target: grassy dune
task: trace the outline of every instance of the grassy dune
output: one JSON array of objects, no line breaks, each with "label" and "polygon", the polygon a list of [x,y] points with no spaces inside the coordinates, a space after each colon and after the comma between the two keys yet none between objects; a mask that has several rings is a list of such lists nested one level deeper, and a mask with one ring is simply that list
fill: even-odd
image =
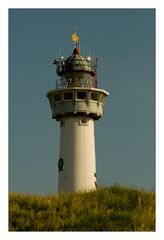
[{"label": "grassy dune", "polygon": [[112,187],[101,188],[96,191],[93,191],[85,193],[65,194],[49,196],[26,195],[14,193],[10,193],[9,198],[9,231],[155,231],[155,194],[151,192],[147,192],[132,188],[128,188],[117,186],[110,186]]}]

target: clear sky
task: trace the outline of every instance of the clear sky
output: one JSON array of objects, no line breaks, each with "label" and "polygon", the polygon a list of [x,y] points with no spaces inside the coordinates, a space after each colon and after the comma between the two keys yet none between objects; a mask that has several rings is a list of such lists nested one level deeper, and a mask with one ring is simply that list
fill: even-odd
[{"label": "clear sky", "polygon": [[59,149],[59,123],[51,119],[51,111],[48,100],[45,96],[46,92],[55,87],[55,82],[58,77],[55,72],[55,67],[51,64],[58,54],[58,48],[64,57],[68,57],[72,54],[73,48],[71,36],[77,25],[81,43],[81,53],[88,54],[98,57],[98,81],[100,87],[110,92],[105,105],[103,118],[95,123],[97,178],[100,186],[116,183],[123,185],[142,187],[148,190],[154,189],[155,185],[155,11],[151,9],[124,9],[70,10],[40,9],[36,10],[10,9],[9,14],[9,183],[10,191],[29,193],[40,193],[44,194],[57,192],[58,172],[57,168]]}]

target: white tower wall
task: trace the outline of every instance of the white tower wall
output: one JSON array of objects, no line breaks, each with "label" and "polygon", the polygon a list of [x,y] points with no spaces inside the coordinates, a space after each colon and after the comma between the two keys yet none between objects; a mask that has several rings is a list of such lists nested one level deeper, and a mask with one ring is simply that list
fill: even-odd
[{"label": "white tower wall", "polygon": [[60,137],[60,152],[58,168],[59,173],[58,186],[58,192],[70,192],[85,191],[97,188],[96,187],[96,166],[95,151],[94,128],[94,120],[90,118],[85,118],[83,123],[82,117],[78,116],[74,117],[67,117],[61,120]]}]

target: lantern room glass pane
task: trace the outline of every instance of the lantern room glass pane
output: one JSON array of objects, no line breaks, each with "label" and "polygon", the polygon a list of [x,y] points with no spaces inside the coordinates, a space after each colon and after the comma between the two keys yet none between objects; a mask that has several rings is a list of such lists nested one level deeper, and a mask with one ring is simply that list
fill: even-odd
[{"label": "lantern room glass pane", "polygon": [[100,102],[104,104],[105,100],[105,96],[101,93],[100,100]]},{"label": "lantern room glass pane", "polygon": [[90,99],[94,101],[97,101],[98,99],[98,92],[91,92],[91,96]]},{"label": "lantern room glass pane", "polygon": [[86,92],[82,91],[78,91],[77,94],[77,99],[87,100],[86,99]]},{"label": "lantern room glass pane", "polygon": [[73,92],[64,92],[64,100],[73,100]]},{"label": "lantern room glass pane", "polygon": [[58,93],[55,93],[54,96],[54,101],[56,102],[57,101],[61,101],[61,95],[58,91]]}]

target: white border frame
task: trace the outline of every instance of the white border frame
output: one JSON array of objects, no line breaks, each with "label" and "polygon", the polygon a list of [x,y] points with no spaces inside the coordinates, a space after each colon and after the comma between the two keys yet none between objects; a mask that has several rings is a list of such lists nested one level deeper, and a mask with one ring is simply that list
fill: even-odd
[{"label": "white border frame", "polygon": [[[162,0],[103,0],[99,1],[97,0],[93,1],[84,0],[80,2],[79,1],[65,0],[60,1],[48,0],[22,0],[24,1],[16,0],[2,0],[0,4],[0,29],[1,33],[0,42],[1,54],[0,75],[1,73],[0,82],[0,111],[1,115],[0,122],[0,174],[1,191],[0,212],[0,233],[1,239],[5,240],[34,239],[39,238],[39,240],[46,239],[50,240],[55,238],[60,239],[71,237],[71,239],[90,237],[95,239],[104,238],[114,240],[137,240],[141,239],[148,240],[152,240],[161,239],[163,227],[164,202],[163,191],[163,164],[164,160],[163,153],[163,141],[164,131],[163,124],[164,126],[163,101],[164,103],[163,94],[163,84],[164,80],[163,75],[163,59],[164,53],[163,49],[164,41],[163,19],[164,11]],[[8,232],[8,9],[11,8],[156,8],[156,57],[157,55],[156,64],[156,183],[157,203],[156,207],[157,213],[156,228],[156,232],[97,232],[89,233],[85,232],[79,233],[78,232],[72,233],[68,232],[64,233],[56,232],[30,232],[26,233],[20,232]]]}]

